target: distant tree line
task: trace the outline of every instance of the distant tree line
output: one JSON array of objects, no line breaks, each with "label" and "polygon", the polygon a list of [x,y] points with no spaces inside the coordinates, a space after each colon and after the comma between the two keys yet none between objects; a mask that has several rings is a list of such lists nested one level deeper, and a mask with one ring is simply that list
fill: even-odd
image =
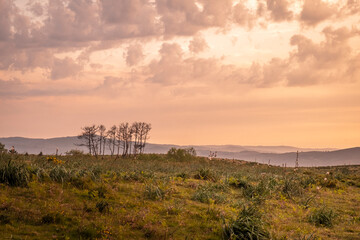
[{"label": "distant tree line", "polygon": [[151,129],[151,124],[143,122],[135,122],[131,124],[127,123],[121,123],[119,126],[113,125],[108,131],[104,125],[94,125],[82,127],[82,131],[78,138],[84,141],[78,146],[85,146],[88,148],[89,154],[94,155],[96,158],[100,156],[104,156],[107,148],[112,156],[120,157],[119,156],[125,157],[133,154],[135,155],[143,153],[145,148],[146,142],[149,138],[149,133]]}]

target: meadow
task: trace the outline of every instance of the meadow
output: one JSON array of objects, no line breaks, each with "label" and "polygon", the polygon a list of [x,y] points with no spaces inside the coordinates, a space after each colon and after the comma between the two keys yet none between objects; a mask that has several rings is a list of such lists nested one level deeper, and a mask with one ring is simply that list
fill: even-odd
[{"label": "meadow", "polygon": [[0,239],[280,239],[297,239],[301,240],[322,239],[360,239],[360,166],[347,166],[312,168],[285,168],[234,160],[197,157],[193,153],[180,149],[174,149],[167,154],[146,154],[116,159],[106,156],[97,158],[81,153],[63,156],[45,156],[1,153],[0,163]]}]

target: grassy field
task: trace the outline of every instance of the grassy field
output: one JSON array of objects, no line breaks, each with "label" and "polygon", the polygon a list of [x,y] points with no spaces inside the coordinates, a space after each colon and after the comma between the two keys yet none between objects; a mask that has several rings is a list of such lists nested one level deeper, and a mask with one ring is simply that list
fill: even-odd
[{"label": "grassy field", "polygon": [[86,155],[50,157],[30,155],[2,154],[0,162],[0,239],[6,239],[300,239],[304,240],[317,239],[360,239],[360,166],[349,166],[314,168],[282,168],[246,162],[204,158],[179,154],[175,151],[167,155],[148,154],[130,158],[113,160],[108,156],[101,159]]}]

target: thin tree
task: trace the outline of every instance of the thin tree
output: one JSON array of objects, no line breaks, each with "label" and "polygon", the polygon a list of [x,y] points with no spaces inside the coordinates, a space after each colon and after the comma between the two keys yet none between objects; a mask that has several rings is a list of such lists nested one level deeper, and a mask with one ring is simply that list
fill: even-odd
[{"label": "thin tree", "polygon": [[115,152],[116,142],[116,138],[117,128],[114,124],[107,132],[107,144],[109,148],[111,156],[113,156]]}]

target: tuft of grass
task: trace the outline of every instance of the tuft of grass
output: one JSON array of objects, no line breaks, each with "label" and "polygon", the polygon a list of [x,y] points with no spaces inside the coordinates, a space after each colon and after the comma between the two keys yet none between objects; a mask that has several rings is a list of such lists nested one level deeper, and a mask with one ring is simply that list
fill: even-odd
[{"label": "tuft of grass", "polygon": [[10,186],[11,186],[18,187],[16,186],[24,187],[28,186],[29,176],[29,172],[25,166],[23,165],[18,164],[10,160],[5,164],[0,165],[0,183],[4,183]]},{"label": "tuft of grass", "polygon": [[246,240],[247,239],[251,240],[256,239],[269,239],[270,235],[269,231],[265,227],[266,223],[262,219],[261,215],[257,209],[253,206],[247,207],[245,206],[239,213],[236,219],[231,222],[223,227],[223,233],[224,239],[238,239],[238,240],[242,239]]},{"label": "tuft of grass", "polygon": [[286,178],[284,179],[284,183],[282,187],[282,191],[289,199],[293,199],[295,197],[301,196],[303,193],[303,189],[301,183],[300,185],[300,181],[294,177],[289,177],[291,178]]},{"label": "tuft of grass", "polygon": [[205,180],[209,180],[215,182],[216,182],[218,178],[217,177],[215,173],[211,170],[206,168],[202,168],[198,170],[194,177],[196,179]]},{"label": "tuft of grass", "polygon": [[109,203],[107,201],[103,200],[100,201],[96,203],[96,207],[100,213],[108,213],[110,208],[109,207]]},{"label": "tuft of grass", "polygon": [[206,186],[200,185],[195,192],[192,197],[192,200],[199,201],[197,202],[205,203],[209,204],[209,203],[213,202],[216,204],[222,203],[226,202],[226,198],[222,194],[217,192],[216,188],[214,188],[210,186]]},{"label": "tuft of grass", "polygon": [[149,183],[145,185],[145,189],[144,194],[145,198],[151,200],[162,200],[165,198],[166,192],[166,191],[162,185],[161,187],[158,183],[154,182],[155,183]]},{"label": "tuft of grass", "polygon": [[336,213],[331,209],[325,206],[320,207],[312,211],[308,217],[309,222],[315,224],[316,226],[331,227],[334,225],[334,220],[336,216]]}]

